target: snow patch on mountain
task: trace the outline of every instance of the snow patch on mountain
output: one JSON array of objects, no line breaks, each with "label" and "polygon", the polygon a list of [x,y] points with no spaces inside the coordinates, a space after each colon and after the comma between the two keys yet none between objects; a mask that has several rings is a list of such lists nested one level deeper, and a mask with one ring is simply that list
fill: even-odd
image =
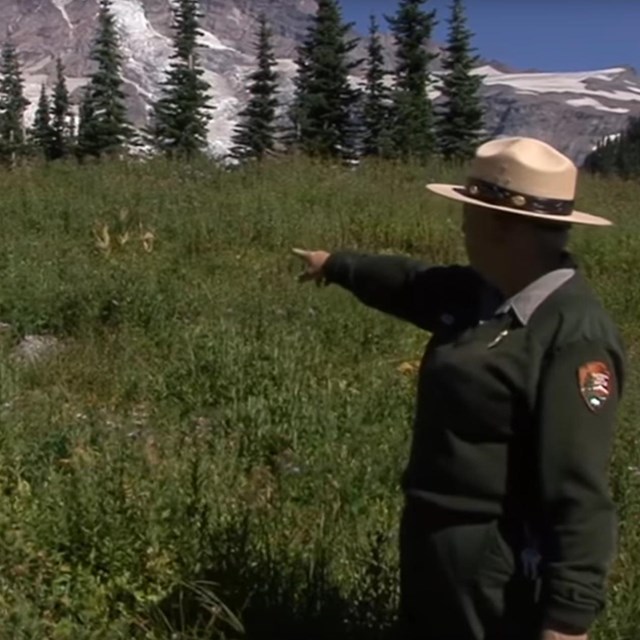
[{"label": "snow patch on mountain", "polygon": [[237,7],[233,7],[228,17],[238,25],[242,25],[245,19],[241,11]]},{"label": "snow patch on mountain", "polygon": [[280,73],[295,74],[297,67],[296,62],[292,59],[288,58],[281,58],[276,60],[276,70]]},{"label": "snow patch on mountain", "polygon": [[[146,99],[147,103],[151,102],[155,99],[155,94],[147,88],[141,85],[130,77],[123,78],[124,84],[128,84],[132,86],[138,93]],[[148,106],[147,112],[151,109],[151,105],[149,103]]]},{"label": "snow patch on mountain", "polygon": [[615,141],[619,139],[620,138],[622,134],[620,133],[614,133],[616,134],[611,134],[603,138],[603,142]]},{"label": "snow patch on mountain", "polygon": [[535,94],[546,93],[575,93],[585,96],[605,97],[611,100],[626,101],[640,101],[640,91],[635,92],[616,90],[609,91],[589,89],[586,82],[596,80],[610,82],[626,70],[622,68],[616,68],[593,71],[557,73],[504,73],[490,66],[484,66],[475,69],[473,73],[485,76],[484,81],[485,86],[506,85],[521,91],[528,91]]},{"label": "snow patch on mountain", "polygon": [[52,61],[52,56],[46,56],[29,67],[25,68],[24,73],[25,77],[29,77],[35,75],[45,67]]},{"label": "snow patch on mountain", "polygon": [[240,105],[237,98],[230,97],[217,101],[216,105],[215,116],[209,124],[208,131],[209,146],[212,154],[218,156],[225,155],[231,147],[232,136],[236,125],[238,121],[237,116],[240,109]]},{"label": "snow patch on mountain", "polygon": [[565,102],[571,106],[578,107],[592,107],[598,110],[621,114],[629,113],[629,109],[625,108],[619,108],[607,107],[597,100],[593,98],[585,97],[586,98],[570,99]]},{"label": "snow patch on mountain", "polygon": [[605,136],[595,144],[591,148],[592,151],[596,149],[601,145],[618,140],[622,134],[619,132]]},{"label": "snow patch on mountain", "polygon": [[125,75],[131,83],[141,86],[145,95],[154,95],[156,87],[167,67],[172,48],[170,39],[157,31],[148,20],[143,6],[139,0],[115,0],[112,7],[120,37],[121,46],[125,61]]},{"label": "snow patch on mountain", "polygon": [[68,26],[72,32],[74,28],[72,23],[66,10],[66,5],[70,4],[73,0],[52,0],[54,6],[59,10]]},{"label": "snow patch on mountain", "polygon": [[201,34],[198,40],[198,44],[205,47],[215,50],[224,50],[233,51],[233,49],[223,44],[222,43],[217,36],[208,31],[201,29]]},{"label": "snow patch on mountain", "polygon": [[238,121],[238,114],[242,107],[239,99],[235,96],[238,88],[233,86],[229,78],[205,69],[202,79],[209,84],[210,88],[208,92],[210,98],[210,105],[214,108],[210,111],[211,119],[208,125],[208,139],[211,152],[215,155],[224,155],[230,147],[234,129]]}]

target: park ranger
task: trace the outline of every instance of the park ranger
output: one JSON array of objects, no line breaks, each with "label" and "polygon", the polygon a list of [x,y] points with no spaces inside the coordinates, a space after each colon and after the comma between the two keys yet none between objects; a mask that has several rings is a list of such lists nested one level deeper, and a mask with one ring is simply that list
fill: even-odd
[{"label": "park ranger", "polygon": [[464,186],[427,184],[430,191],[463,204],[463,233],[470,266],[429,266],[405,257],[357,253],[293,250],[306,264],[300,279],[339,284],[367,305],[417,325],[432,334],[420,366],[411,451],[401,484],[406,497],[400,529],[401,590],[400,613],[401,638],[432,640],[554,640],[585,639],[605,602],[605,586],[616,548],[616,521],[607,476],[616,412],[623,385],[625,356],[619,333],[566,248],[572,224],[609,226],[609,220],[574,210],[577,169],[569,159],[547,144],[531,138],[504,138],[481,145],[476,152]]}]

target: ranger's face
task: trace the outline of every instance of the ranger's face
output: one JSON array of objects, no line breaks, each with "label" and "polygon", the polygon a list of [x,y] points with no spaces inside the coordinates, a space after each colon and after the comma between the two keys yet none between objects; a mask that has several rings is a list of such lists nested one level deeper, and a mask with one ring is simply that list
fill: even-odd
[{"label": "ranger's face", "polygon": [[501,228],[495,212],[472,205],[464,205],[462,227],[467,255],[471,266],[475,269],[486,279],[491,280],[491,276],[494,271],[500,248],[502,237]]}]

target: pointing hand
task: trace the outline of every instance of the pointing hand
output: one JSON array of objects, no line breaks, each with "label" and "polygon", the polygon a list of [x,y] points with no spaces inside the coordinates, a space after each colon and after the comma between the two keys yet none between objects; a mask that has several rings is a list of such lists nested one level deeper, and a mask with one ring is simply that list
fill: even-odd
[{"label": "pointing hand", "polygon": [[319,287],[324,279],[323,267],[330,254],[325,251],[310,251],[294,248],[292,252],[303,260],[305,268],[298,278],[299,282],[304,282],[314,280]]}]

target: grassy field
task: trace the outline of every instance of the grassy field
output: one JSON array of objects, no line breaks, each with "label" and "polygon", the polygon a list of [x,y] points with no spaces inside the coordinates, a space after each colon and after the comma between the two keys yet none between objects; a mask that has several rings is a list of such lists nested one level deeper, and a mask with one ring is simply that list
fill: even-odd
[{"label": "grassy field", "polygon": [[[457,206],[426,193],[424,182],[460,178],[449,169],[369,165],[355,171],[298,161],[228,173],[203,165],[175,167],[162,163],[26,169],[0,175],[0,320],[11,325],[0,336],[0,639],[216,638],[377,640],[387,637],[396,602],[396,535],[400,497],[398,481],[407,452],[416,378],[402,365],[419,359],[427,336],[416,329],[363,307],[338,288],[318,289],[295,282],[300,265],[289,252],[292,246],[402,253],[441,263],[463,259]],[[616,228],[576,230],[572,248],[625,334],[631,367],[620,423],[611,480],[621,518],[621,550],[612,579],[609,603],[593,637],[599,640],[640,639],[640,394],[638,387],[640,332],[640,185],[584,179],[579,207],[614,218]],[[60,348],[37,364],[25,364],[13,357],[15,346],[27,333],[57,336]]]}]

